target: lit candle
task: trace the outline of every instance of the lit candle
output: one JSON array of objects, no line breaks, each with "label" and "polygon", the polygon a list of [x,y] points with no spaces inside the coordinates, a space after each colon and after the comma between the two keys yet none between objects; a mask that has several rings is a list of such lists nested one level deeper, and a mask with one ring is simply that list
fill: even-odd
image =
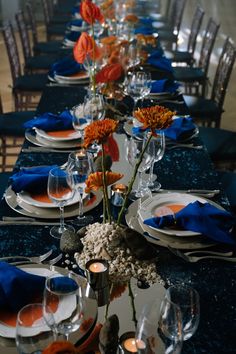
[{"label": "lit candle", "polygon": [[112,190],[115,192],[120,193],[125,193],[127,190],[127,186],[123,184],[116,184],[112,186]]},{"label": "lit candle", "polygon": [[77,152],[76,153],[76,158],[81,158],[86,156],[86,151],[83,149],[82,149]]},{"label": "lit candle", "polygon": [[88,269],[90,269],[88,270],[94,273],[98,273],[103,272],[107,270],[107,268],[103,263],[99,262],[95,262],[91,264]]},{"label": "lit candle", "polygon": [[124,339],[123,345],[124,349],[132,353],[137,353],[137,350],[135,338],[129,338],[125,340]]},{"label": "lit candle", "polygon": [[123,204],[124,198],[128,188],[127,187],[126,185],[119,183],[121,184],[114,184],[111,189],[112,189],[112,196],[111,201],[113,205],[118,206],[122,206]]}]

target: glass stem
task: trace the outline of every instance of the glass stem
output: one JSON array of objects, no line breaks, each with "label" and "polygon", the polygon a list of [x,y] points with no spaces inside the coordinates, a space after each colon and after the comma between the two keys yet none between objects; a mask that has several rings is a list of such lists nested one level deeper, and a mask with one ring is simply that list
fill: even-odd
[{"label": "glass stem", "polygon": [[142,172],[138,171],[138,184],[137,193],[140,193],[142,188]]},{"label": "glass stem", "polygon": [[153,175],[155,160],[153,160],[151,164],[149,175],[148,186],[152,186],[154,185],[153,180]]},{"label": "glass stem", "polygon": [[64,224],[64,206],[60,206],[59,209],[60,207],[60,229],[61,233],[63,232],[65,227]]},{"label": "glass stem", "polygon": [[80,200],[79,201],[79,218],[82,218],[83,216],[83,191],[82,193],[79,187]]}]

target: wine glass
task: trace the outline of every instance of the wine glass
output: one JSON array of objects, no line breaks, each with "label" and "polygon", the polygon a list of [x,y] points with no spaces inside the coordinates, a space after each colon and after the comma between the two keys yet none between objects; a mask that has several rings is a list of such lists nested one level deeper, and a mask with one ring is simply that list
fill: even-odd
[{"label": "wine glass", "polygon": [[166,295],[167,299],[171,301],[179,306],[182,314],[183,341],[188,340],[197,330],[200,318],[200,304],[199,295],[197,291],[191,287],[184,285],[176,285],[168,288]]},{"label": "wine glass", "polygon": [[165,149],[165,136],[163,131],[159,131],[157,136],[153,137],[150,142],[150,150],[152,154],[153,157],[149,175],[148,186],[151,191],[157,191],[161,188],[161,184],[157,181],[153,181],[154,172],[153,174],[153,172],[155,163],[162,159],[164,155]]},{"label": "wine glass", "polygon": [[86,96],[85,95],[83,107],[84,117],[87,120],[94,121],[103,119],[105,115],[105,104],[104,100],[103,95],[96,93],[91,93]]},{"label": "wine glass", "polygon": [[133,72],[132,74],[128,75],[126,82],[126,93],[130,95],[133,98],[134,102],[134,111],[137,104],[138,100],[141,99],[145,90],[145,83],[147,78],[146,73],[141,71],[136,71],[138,72]]},{"label": "wine glass", "polygon": [[[151,304],[147,304],[144,308],[138,321],[135,338],[136,338],[136,345],[138,353],[143,354],[178,354],[181,352],[182,344],[181,315],[180,310],[175,304],[171,304],[167,308],[166,303],[167,300],[164,299],[160,308],[156,300]],[[168,330],[170,325],[170,327],[173,335],[171,336],[167,335],[162,329],[162,321],[163,315],[165,318],[164,324]]]},{"label": "wine glass", "polygon": [[66,225],[64,222],[64,207],[68,202],[68,201],[72,199],[74,195],[74,189],[73,180],[71,175],[68,171],[66,167],[60,166],[61,167],[56,167],[50,170],[48,179],[48,183],[47,190],[49,198],[59,207],[60,211],[60,226],[53,226],[50,231],[51,236],[55,237],[60,239],[63,233],[68,230],[70,231],[74,231],[74,228],[70,225]]},{"label": "wine glass", "polygon": [[72,108],[72,123],[75,130],[80,132],[81,134],[81,145],[83,144],[84,134],[84,130],[91,122],[91,117],[89,116],[84,117],[84,104],[80,104],[75,106]]},{"label": "wine glass", "polygon": [[43,302],[43,316],[48,326],[52,329],[56,336],[62,335],[67,341],[70,333],[77,331],[80,327],[83,320],[84,301],[82,288],[78,281],[78,277],[70,271],[67,276],[57,273],[46,278]]},{"label": "wine glass", "polygon": [[74,224],[79,225],[87,225],[93,221],[92,215],[84,215],[83,208],[83,201],[85,186],[86,188],[85,182],[88,176],[92,171],[92,157],[91,153],[90,153],[85,150],[81,150],[79,151],[70,153],[67,164],[67,169],[71,174],[73,178],[76,191],[80,194],[79,207],[79,214],[77,218],[73,222]]},{"label": "wine glass", "polygon": [[16,343],[17,349],[20,354],[24,354],[41,353],[48,345],[54,341],[54,335],[52,331],[45,321],[43,315],[43,307],[41,303],[35,303],[33,304],[29,304],[25,306],[18,312],[16,324]]},{"label": "wine glass", "polygon": [[149,145],[143,155],[143,150],[143,149],[146,143],[147,136],[146,138],[145,136],[143,140],[137,140],[133,138],[130,139],[128,143],[127,150],[127,154],[128,162],[134,167],[140,159],[141,157],[142,159],[142,161],[138,169],[138,187],[136,191],[133,192],[135,193],[130,193],[130,199],[135,199],[139,198],[143,196],[147,193],[147,189],[143,184],[142,176],[143,172],[144,172],[150,168],[152,161],[152,155],[150,154]]}]

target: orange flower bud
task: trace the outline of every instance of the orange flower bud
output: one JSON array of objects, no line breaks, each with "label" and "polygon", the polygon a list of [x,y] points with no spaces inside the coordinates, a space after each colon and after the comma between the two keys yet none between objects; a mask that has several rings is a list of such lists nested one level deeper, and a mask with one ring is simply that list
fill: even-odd
[{"label": "orange flower bud", "polygon": [[96,83],[105,83],[118,80],[121,76],[123,73],[123,68],[120,63],[114,63],[116,64],[112,64],[104,66],[96,75],[95,80],[96,78]]},{"label": "orange flower bud", "polygon": [[90,0],[83,0],[80,5],[80,12],[82,19],[91,25],[95,23],[96,20],[102,23],[104,22],[104,18],[101,12],[99,7]]},{"label": "orange flower bud", "polygon": [[101,50],[97,45],[93,38],[90,36],[85,32],[83,32],[79,38],[77,42],[74,47],[73,52],[74,57],[77,62],[83,64],[87,56],[89,56],[92,60],[96,60],[100,58],[101,56]]}]

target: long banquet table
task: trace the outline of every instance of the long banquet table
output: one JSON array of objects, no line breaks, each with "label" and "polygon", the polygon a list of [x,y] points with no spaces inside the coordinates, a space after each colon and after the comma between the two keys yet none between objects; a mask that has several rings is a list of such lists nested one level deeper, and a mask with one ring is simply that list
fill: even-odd
[{"label": "long banquet table", "polygon": [[[165,287],[175,284],[187,284],[195,288],[200,293],[200,300],[201,312],[199,328],[192,338],[183,344],[182,354],[224,354],[236,353],[235,344],[236,322],[236,264],[217,260],[206,260],[196,263],[189,263],[177,257],[166,248],[157,246],[159,253],[157,264],[157,271],[165,283]],[[163,188],[168,190],[175,189],[221,189],[217,174],[206,150],[183,149],[179,148],[171,150],[167,149],[162,160],[156,163],[154,171]],[[41,254],[52,248],[55,255],[60,252],[60,245],[58,240],[49,235],[50,225],[18,224],[13,222],[12,224],[0,224],[0,257],[17,255],[30,256]],[[44,90],[37,110],[37,114],[48,112],[56,113],[82,102],[86,91],[83,86],[65,87],[49,84]],[[32,144],[25,140],[23,147],[15,166],[14,172],[18,172],[21,167],[26,167],[53,164],[63,164],[67,161],[68,153],[62,152],[26,152]],[[20,216],[8,206],[3,198],[0,202],[0,219],[4,216]],[[152,71],[152,79],[171,78],[171,74],[156,69]],[[213,199],[227,209],[229,205],[223,191]],[[96,221],[101,221],[102,203],[90,211]],[[175,105],[171,103],[167,106],[181,114],[186,114],[186,107],[182,103]],[[126,135],[121,122],[117,135],[123,141]],[[0,340],[0,353],[7,353],[4,347],[4,341]],[[141,2],[141,13],[144,14],[143,2]],[[65,257],[60,265],[65,266]],[[73,268],[74,271],[80,272],[80,268]],[[125,173],[125,169],[117,172]],[[145,68],[150,71],[150,66]],[[200,142],[198,137],[195,142]],[[144,302],[149,302],[147,297]],[[121,156],[121,160],[125,157]]]},{"label": "long banquet table", "polygon": [[[172,284],[182,283],[190,285],[199,291],[201,303],[201,316],[199,328],[196,333],[191,339],[184,343],[182,353],[186,354],[199,353],[215,354],[219,353],[235,353],[236,308],[235,304],[236,286],[236,264],[217,260],[207,260],[196,263],[188,263],[172,254],[169,250],[163,247],[158,247],[159,253],[157,264],[157,270],[167,287]],[[155,172],[164,189],[186,189],[190,188],[211,189],[216,189],[220,187],[216,171],[214,169],[206,150],[180,149],[166,150],[163,160],[156,164]],[[59,250],[59,241],[49,235],[49,226],[35,225],[0,225],[0,256],[20,255],[31,256],[44,253],[48,249],[52,248],[56,254]],[[38,114],[46,111],[59,112],[66,107],[71,108],[74,104],[82,102],[85,91],[83,87],[67,87],[47,86],[44,91],[38,109]],[[16,163],[14,171],[18,171],[22,167],[52,164],[62,164],[67,161],[68,153],[42,152],[24,152],[32,144],[26,141]],[[0,216],[18,216],[15,212],[8,207],[3,198],[0,203]],[[223,191],[215,198],[218,203],[227,208],[228,202]],[[100,221],[100,216],[102,212],[101,204],[91,211],[96,220]],[[121,123],[118,135],[123,136],[124,132]],[[0,348],[2,354],[4,348]]]}]

